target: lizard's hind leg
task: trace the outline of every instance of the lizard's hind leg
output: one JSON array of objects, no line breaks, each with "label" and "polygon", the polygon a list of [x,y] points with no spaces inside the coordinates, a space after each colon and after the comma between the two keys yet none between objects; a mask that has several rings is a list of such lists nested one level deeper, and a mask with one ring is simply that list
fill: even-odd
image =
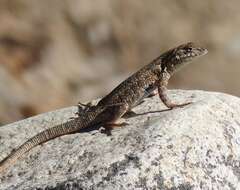
[{"label": "lizard's hind leg", "polygon": [[104,121],[102,124],[102,128],[103,126],[104,130],[100,132],[103,132],[109,135],[111,134],[111,130],[116,127],[120,127],[128,125],[127,124],[122,117],[128,110],[128,105],[123,103],[118,103],[113,105],[107,106],[107,108],[99,115],[102,115],[104,117]]},{"label": "lizard's hind leg", "polygon": [[77,106],[77,110],[74,114],[76,115],[74,116],[69,118],[70,120],[75,119],[79,117],[80,117],[84,116],[82,115],[89,111],[92,107],[96,107],[95,106],[92,102],[90,102],[86,104],[79,102],[78,103],[76,106]]}]

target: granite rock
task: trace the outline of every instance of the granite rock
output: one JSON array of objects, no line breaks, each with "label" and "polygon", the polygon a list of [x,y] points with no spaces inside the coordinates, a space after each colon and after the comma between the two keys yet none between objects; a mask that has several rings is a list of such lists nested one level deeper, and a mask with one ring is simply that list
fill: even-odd
[{"label": "granite rock", "polygon": [[[138,189],[186,190],[191,189],[240,189],[240,113],[240,99],[230,95],[214,92],[173,90],[169,92],[171,98],[179,103],[192,101],[193,103],[183,108],[167,110],[157,96],[146,99],[144,103],[134,108],[135,115],[126,116],[127,127],[113,129],[112,136],[108,136],[96,130],[64,136],[48,142],[33,149],[6,172],[0,175],[0,190],[31,189]],[[77,107],[70,107],[41,115],[0,127],[0,159],[4,158],[13,149],[38,132],[67,120],[73,115]]]}]

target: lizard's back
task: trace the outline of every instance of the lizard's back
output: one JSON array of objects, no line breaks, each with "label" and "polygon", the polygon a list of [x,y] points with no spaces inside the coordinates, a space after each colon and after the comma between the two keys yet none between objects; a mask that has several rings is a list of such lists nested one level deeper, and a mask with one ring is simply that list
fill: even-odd
[{"label": "lizard's back", "polygon": [[133,74],[124,81],[110,92],[110,93],[99,101],[98,105],[110,105],[118,103],[127,103],[130,107],[134,107],[137,104],[142,100],[146,93],[146,89],[152,87],[150,86],[154,86],[154,84],[157,79],[157,77],[153,71],[152,67],[155,67],[154,63],[151,63],[145,66],[137,72]]}]

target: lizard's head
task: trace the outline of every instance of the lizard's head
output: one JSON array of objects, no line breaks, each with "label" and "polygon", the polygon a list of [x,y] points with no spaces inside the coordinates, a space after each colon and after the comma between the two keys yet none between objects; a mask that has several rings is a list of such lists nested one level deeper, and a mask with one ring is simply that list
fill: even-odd
[{"label": "lizard's head", "polygon": [[207,49],[199,47],[195,45],[191,42],[185,44],[183,44],[175,48],[168,51],[162,55],[162,66],[165,67],[161,69],[166,69],[170,72],[174,72],[176,71],[184,65],[185,65],[190,61],[196,57],[199,57],[206,54],[208,52]]}]

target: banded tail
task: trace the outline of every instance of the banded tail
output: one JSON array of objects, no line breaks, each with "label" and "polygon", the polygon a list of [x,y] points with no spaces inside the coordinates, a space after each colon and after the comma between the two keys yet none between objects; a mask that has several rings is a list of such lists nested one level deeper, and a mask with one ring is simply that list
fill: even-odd
[{"label": "banded tail", "polygon": [[13,164],[21,157],[26,153],[36,146],[44,143],[48,141],[57,137],[73,133],[78,131],[82,128],[83,128],[88,124],[83,125],[81,122],[76,119],[75,119],[67,122],[53,127],[45,130],[39,133],[24,143],[18,148],[11,153],[4,159],[0,162],[0,173],[2,172]]}]

